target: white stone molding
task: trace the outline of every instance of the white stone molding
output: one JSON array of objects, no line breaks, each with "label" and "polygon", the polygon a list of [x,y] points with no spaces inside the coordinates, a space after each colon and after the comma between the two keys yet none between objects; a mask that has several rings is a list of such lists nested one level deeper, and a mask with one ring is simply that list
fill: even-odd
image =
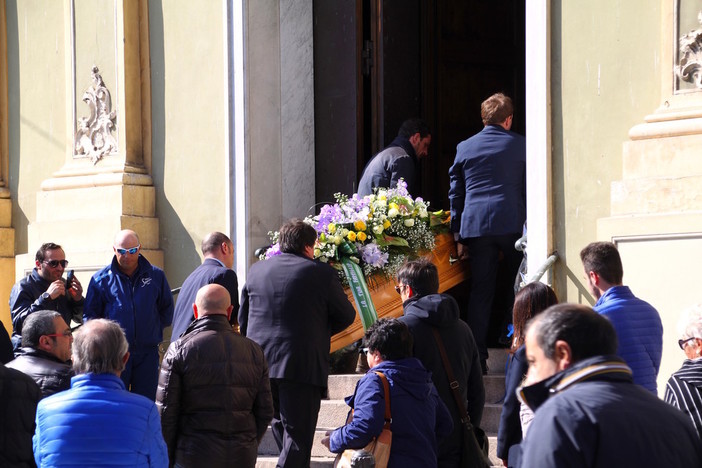
[{"label": "white stone molding", "polygon": [[683,81],[693,83],[697,89],[702,89],[702,10],[698,15],[698,21],[701,25],[700,28],[693,30],[679,38],[679,62],[675,68],[676,75]]},{"label": "white stone molding", "polygon": [[115,125],[116,111],[112,111],[111,95],[104,83],[97,66],[93,66],[91,74],[93,84],[84,92],[82,100],[88,105],[90,113],[89,117],[82,117],[78,119],[75,137],[75,154],[88,156],[95,165],[104,156],[117,152],[117,141],[111,133]]}]

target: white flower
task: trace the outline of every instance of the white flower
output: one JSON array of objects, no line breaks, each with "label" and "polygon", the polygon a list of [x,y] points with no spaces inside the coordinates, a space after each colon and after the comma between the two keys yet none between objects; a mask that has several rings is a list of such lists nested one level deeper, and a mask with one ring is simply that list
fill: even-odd
[{"label": "white flower", "polygon": [[399,213],[398,209],[394,208],[391,208],[388,212],[388,216],[389,218],[393,218],[397,216]]},{"label": "white flower", "polygon": [[383,230],[383,226],[381,225],[374,225],[372,229],[372,230],[374,233],[374,234],[378,235],[382,234]]},{"label": "white flower", "polygon": [[414,218],[409,218],[404,220],[404,224],[406,227],[410,227],[414,226],[415,222]]}]

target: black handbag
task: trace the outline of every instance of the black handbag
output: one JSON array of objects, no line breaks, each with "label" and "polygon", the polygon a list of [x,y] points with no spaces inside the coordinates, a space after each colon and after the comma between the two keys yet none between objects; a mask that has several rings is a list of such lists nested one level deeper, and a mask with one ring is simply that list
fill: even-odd
[{"label": "black handbag", "polygon": [[489,442],[487,437],[483,430],[478,427],[473,426],[459,391],[460,386],[454,375],[445,350],[441,336],[436,328],[432,328],[433,334],[442,358],[443,364],[449,380],[449,384],[455,401],[460,412],[462,429],[461,468],[488,468],[493,466],[488,456],[489,450]]}]

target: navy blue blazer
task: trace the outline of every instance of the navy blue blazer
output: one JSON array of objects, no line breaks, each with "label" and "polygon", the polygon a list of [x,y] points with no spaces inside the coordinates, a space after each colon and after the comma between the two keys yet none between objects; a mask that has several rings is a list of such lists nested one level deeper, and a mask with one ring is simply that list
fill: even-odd
[{"label": "navy blue blazer", "polygon": [[498,125],[487,125],[481,132],[457,145],[457,153],[454,163],[449,171],[450,181],[449,197],[451,209],[451,231],[459,233],[460,239],[521,233],[526,216],[526,155],[525,138]]},{"label": "navy blue blazer", "polygon": [[230,294],[233,310],[229,321],[232,325],[236,324],[236,318],[239,307],[239,296],[237,275],[234,271],[221,265],[216,259],[206,258],[203,263],[190,274],[184,282],[178,295],[175,307],[171,337],[171,342],[175,341],[187,328],[194,319],[193,306],[198,290],[207,284],[219,284],[226,288]]},{"label": "navy blue blazer", "polygon": [[351,324],[355,317],[355,312],[342,287],[336,271],[328,265],[299,255],[284,253],[251,265],[247,279],[242,291],[239,318],[241,333],[259,344],[263,349],[269,365],[269,377],[313,385],[326,387],[329,368],[330,339],[332,335],[343,330]]}]

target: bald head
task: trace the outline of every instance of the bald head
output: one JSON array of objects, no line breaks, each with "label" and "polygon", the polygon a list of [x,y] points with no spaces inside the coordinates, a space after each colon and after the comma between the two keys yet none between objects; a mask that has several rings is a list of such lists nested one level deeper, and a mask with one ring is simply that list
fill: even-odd
[{"label": "bald head", "polygon": [[140,242],[137,233],[132,230],[122,230],[117,233],[114,240],[114,245],[117,246],[124,243],[131,245],[138,245]]},{"label": "bald head", "polygon": [[223,315],[229,318],[233,308],[229,293],[223,286],[216,284],[210,284],[203,287],[198,291],[193,309],[195,317],[199,318],[207,316],[219,315]]},{"label": "bald head", "polygon": [[121,271],[131,277],[138,268],[138,261],[140,249],[140,242],[137,234],[131,230],[121,230],[115,236],[113,248],[120,271]]}]

